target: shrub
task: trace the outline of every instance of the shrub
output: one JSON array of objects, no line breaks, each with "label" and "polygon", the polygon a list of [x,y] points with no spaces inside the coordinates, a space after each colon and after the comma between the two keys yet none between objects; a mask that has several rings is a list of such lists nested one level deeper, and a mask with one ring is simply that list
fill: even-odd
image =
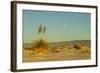
[{"label": "shrub", "polygon": [[59,51],[58,52],[57,47],[53,47],[51,51],[53,53],[58,53]]},{"label": "shrub", "polygon": [[39,48],[44,48],[42,49],[48,48],[48,44],[45,40],[41,39],[34,41],[33,45],[35,46],[33,47],[38,49]]},{"label": "shrub", "polygon": [[78,50],[82,48],[81,45],[77,44],[76,43],[73,47]]}]

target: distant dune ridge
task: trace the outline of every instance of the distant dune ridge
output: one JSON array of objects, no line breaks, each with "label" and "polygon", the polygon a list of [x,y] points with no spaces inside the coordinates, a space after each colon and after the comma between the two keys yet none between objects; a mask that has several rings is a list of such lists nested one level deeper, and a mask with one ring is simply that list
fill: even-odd
[{"label": "distant dune ridge", "polygon": [[[55,45],[53,46],[61,44],[66,44],[70,45],[78,43],[83,45],[88,46],[90,47],[91,45],[91,41],[89,40],[77,40],[73,41],[69,41],[57,42],[49,42],[49,45]],[[23,46],[23,48],[29,48],[34,44],[32,43],[24,43]]]},{"label": "distant dune ridge", "polygon": [[[31,62],[46,61],[53,61],[68,60],[78,60],[91,59],[91,41],[89,40],[76,40],[74,41],[70,41],[56,42],[48,42],[49,47],[48,45],[47,51],[44,50],[43,52],[47,52],[48,50],[48,53],[47,54],[39,53],[40,54],[34,53],[34,51],[36,48],[35,49],[33,43],[24,43],[23,46],[23,62]],[[41,50],[40,51],[41,53]]]}]

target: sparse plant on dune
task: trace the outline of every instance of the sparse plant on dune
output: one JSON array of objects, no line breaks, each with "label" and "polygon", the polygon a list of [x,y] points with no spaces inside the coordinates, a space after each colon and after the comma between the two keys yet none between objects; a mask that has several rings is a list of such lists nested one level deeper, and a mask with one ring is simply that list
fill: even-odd
[{"label": "sparse plant on dune", "polygon": [[89,48],[85,47],[84,46],[81,50],[82,53],[90,53],[91,52]]},{"label": "sparse plant on dune", "polygon": [[58,53],[59,52],[57,48],[58,47],[53,47],[51,51],[53,53]]},{"label": "sparse plant on dune", "polygon": [[34,54],[41,55],[48,54],[48,44],[45,40],[41,39],[37,39],[39,40],[35,40],[33,44],[34,52]]},{"label": "sparse plant on dune", "polygon": [[74,44],[73,47],[74,48],[78,50],[80,50],[82,48],[81,45],[77,44]]},{"label": "sparse plant on dune", "polygon": [[33,45],[35,46],[33,47],[38,49],[39,48],[43,48],[44,49],[48,48],[48,44],[45,40],[41,39],[34,41]]}]

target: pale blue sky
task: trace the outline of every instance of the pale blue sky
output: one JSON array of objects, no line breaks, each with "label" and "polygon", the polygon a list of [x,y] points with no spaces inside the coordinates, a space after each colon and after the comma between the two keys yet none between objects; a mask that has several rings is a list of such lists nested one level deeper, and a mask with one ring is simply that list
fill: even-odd
[{"label": "pale blue sky", "polygon": [[[64,12],[48,11],[44,11],[28,10],[23,10],[23,22],[22,20],[23,24],[22,23],[23,27],[23,42],[26,43],[30,43],[34,40],[39,39],[37,38],[42,38],[49,42],[58,42],[63,41],[78,40],[90,40],[91,24],[91,15],[90,13],[86,13],[72,12]],[[39,34],[38,35],[37,30],[40,25],[43,25],[44,27],[44,24],[47,28],[47,30],[45,34]]]}]

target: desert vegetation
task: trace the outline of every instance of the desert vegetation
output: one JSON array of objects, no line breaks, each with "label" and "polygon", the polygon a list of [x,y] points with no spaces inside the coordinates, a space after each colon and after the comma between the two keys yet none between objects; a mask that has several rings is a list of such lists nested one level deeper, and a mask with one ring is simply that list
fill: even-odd
[{"label": "desert vegetation", "polygon": [[[91,41],[87,41],[85,44],[84,41],[75,41],[75,42],[73,41],[69,42],[71,41],[63,42],[49,43],[42,39],[37,39],[39,40],[36,40],[28,46],[28,49],[27,46],[22,49],[24,49],[23,54],[24,54],[23,57],[23,62],[32,62],[43,61],[47,61],[62,60],[75,60],[86,59],[90,59],[91,57],[91,51],[90,47],[91,48],[89,44],[90,42]],[[22,45],[25,46],[25,44]]]}]

